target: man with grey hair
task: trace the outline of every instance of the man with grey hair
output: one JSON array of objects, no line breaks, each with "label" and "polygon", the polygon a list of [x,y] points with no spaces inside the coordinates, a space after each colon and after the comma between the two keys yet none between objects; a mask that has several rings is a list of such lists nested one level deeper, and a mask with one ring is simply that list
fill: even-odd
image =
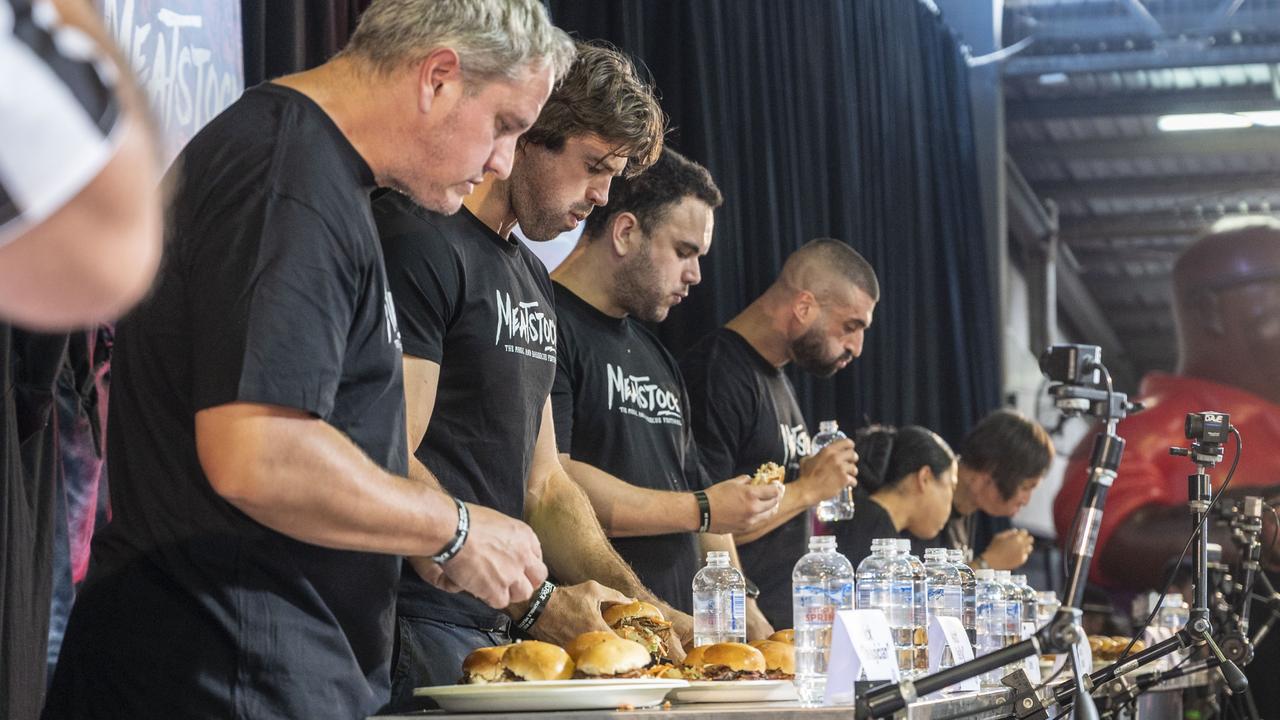
[{"label": "man with grey hair", "polygon": [[574,51],[568,36],[552,27],[539,0],[377,0],[368,8],[346,52],[320,67],[253,88],[191,140],[171,172],[175,193],[167,224],[167,256],[153,295],[119,325],[110,412],[109,455],[114,520],[94,541],[92,565],[70,622],[44,717],[198,717],[243,718],[366,717],[387,703],[399,556],[426,556],[446,569],[439,580],[499,608],[528,598],[547,573],[530,527],[483,507],[469,505],[408,477],[400,341],[368,195],[376,185],[396,187],[427,207],[450,214],[485,174],[508,175],[517,138],[535,119]]},{"label": "man with grey hair", "polygon": [[859,356],[880,293],[873,267],[847,243],[823,237],[807,243],[789,256],[777,280],[755,301],[723,327],[702,338],[680,361],[689,391],[693,425],[704,469],[712,478],[750,474],[767,461],[786,468],[787,489],[777,514],[750,532],[735,535],[744,574],[759,587],[758,607],[772,626],[785,627],[791,623],[791,569],[805,552],[807,508],[838,494],[845,486],[855,484],[858,459],[851,440],[835,441],[810,458],[810,434],[783,367],[793,362],[804,371],[827,378]]}]

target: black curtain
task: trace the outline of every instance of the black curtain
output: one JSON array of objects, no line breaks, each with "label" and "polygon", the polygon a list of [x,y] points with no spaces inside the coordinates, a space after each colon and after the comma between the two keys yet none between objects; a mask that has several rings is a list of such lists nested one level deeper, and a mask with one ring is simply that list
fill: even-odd
[{"label": "black curtain", "polygon": [[245,0],[241,2],[244,60],[244,84],[247,88],[269,79],[320,65],[345,45],[362,11],[370,4],[371,0]]},{"label": "black curtain", "polygon": [[873,263],[882,281],[882,298],[861,359],[831,381],[792,374],[809,422],[836,417],[846,429],[869,421],[924,424],[953,442],[999,402],[998,314],[991,304],[970,117],[966,68],[957,44],[941,19],[927,5],[909,0],[701,0],[681,2],[658,0],[549,0],[555,22],[579,37],[609,40],[649,67],[672,121],[671,145],[708,166],[725,194],[711,254],[704,263],[703,282],[658,330],[676,355],[702,335],[730,318],[772,283],[786,255],[809,239],[829,235],[849,242]]}]

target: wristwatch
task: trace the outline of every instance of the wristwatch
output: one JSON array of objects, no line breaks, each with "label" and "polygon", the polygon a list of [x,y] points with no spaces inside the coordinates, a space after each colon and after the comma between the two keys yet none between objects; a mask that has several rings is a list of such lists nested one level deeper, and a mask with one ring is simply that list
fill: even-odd
[{"label": "wristwatch", "polygon": [[749,579],[744,578],[745,584],[745,593],[747,598],[752,599],[757,599],[760,595],[760,591],[757,585]]}]

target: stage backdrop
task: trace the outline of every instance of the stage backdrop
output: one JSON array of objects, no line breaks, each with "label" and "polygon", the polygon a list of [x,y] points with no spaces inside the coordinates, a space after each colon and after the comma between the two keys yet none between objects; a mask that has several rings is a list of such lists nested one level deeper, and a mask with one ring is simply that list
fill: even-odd
[{"label": "stage backdrop", "polygon": [[244,88],[240,0],[97,0],[106,24],[148,95],[153,113],[165,139],[164,158],[166,165],[201,127],[239,97]]},{"label": "stage backdrop", "polygon": [[671,145],[709,166],[727,199],[717,216],[714,245],[703,267],[703,282],[658,330],[675,354],[738,312],[773,281],[785,257],[809,238],[829,236],[845,240],[869,258],[881,278],[883,295],[861,359],[831,381],[793,375],[808,421],[837,417],[845,428],[875,421],[924,424],[954,442],[981,416],[999,404],[998,319],[990,301],[964,59],[950,32],[930,4],[909,0],[804,0],[702,0],[698,2],[550,0],[555,23],[582,38],[606,38],[648,65],[672,121]]}]

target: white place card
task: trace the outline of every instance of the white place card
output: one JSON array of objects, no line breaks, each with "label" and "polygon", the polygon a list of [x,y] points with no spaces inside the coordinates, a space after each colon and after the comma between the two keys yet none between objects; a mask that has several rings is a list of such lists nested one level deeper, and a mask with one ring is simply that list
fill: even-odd
[{"label": "white place card", "polygon": [[[948,650],[955,666],[974,659],[973,649],[962,623],[957,617],[930,615],[930,626],[928,631],[929,647],[929,672],[933,673],[941,669],[941,663]],[[978,677],[973,677],[943,690],[943,692],[977,692],[980,688]]]},{"label": "white place card", "polygon": [[883,611],[865,609],[837,611],[833,627],[825,695],[826,705],[848,705],[854,701],[854,683],[861,680],[898,682],[900,678],[896,654],[887,620]]}]

